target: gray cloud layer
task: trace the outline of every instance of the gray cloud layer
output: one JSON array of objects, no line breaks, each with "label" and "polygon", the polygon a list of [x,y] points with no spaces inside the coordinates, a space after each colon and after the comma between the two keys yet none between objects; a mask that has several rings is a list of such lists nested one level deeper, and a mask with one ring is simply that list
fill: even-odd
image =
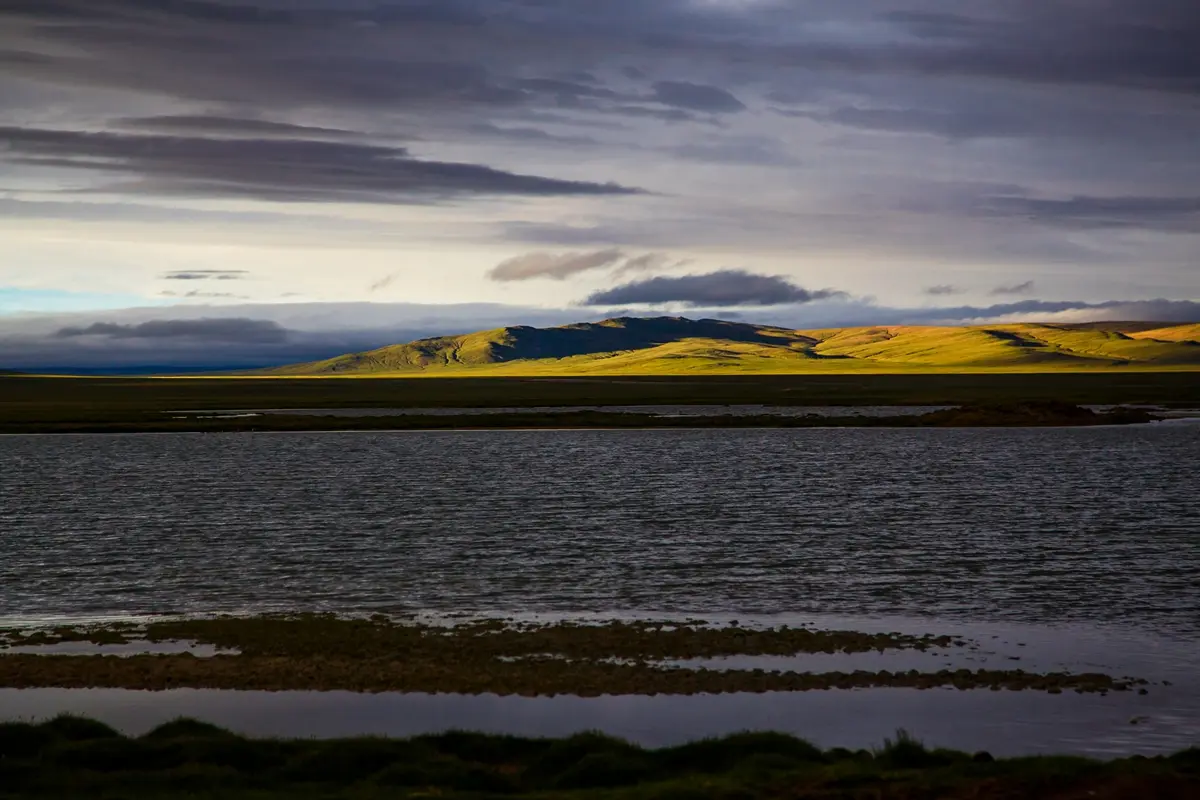
[{"label": "gray cloud layer", "polygon": [[405,148],[310,140],[222,139],[93,133],[35,128],[0,127],[0,145],[4,145],[10,161],[28,165],[94,171],[132,180],[104,185],[104,192],[178,194],[197,196],[242,197],[281,201],[333,201],[413,202],[432,198],[476,194],[530,195],[534,196],[634,194],[635,190],[611,184],[566,181],[511,173],[479,165],[421,160],[411,157]]},{"label": "gray cloud layer", "polygon": [[282,343],[287,340],[288,331],[274,321],[242,318],[188,320],[170,319],[153,320],[136,324],[124,324],[105,322],[97,322],[85,327],[64,327],[54,333],[56,338],[107,337],[114,339],[141,339],[145,340],[182,339],[242,344]]},{"label": "gray cloud layer", "polygon": [[[447,0],[378,4],[286,3],[263,0],[228,2],[181,0],[9,0],[0,11],[12,21],[59,25],[64,38],[109,32],[110,42],[135,43],[116,34],[155,22],[171,32],[139,44],[144,49],[173,42],[185,56],[209,35],[260,36],[267,32],[304,32],[311,35],[352,27],[399,30],[407,28],[437,34],[439,45],[481,37],[498,29],[537,34],[526,49],[580,49],[624,38],[628,48],[685,56],[706,50],[729,59],[858,73],[905,72],[927,75],[970,75],[1037,83],[1124,85],[1185,93],[1200,92],[1200,57],[1193,46],[1200,28],[1200,12],[1191,0],[1096,0],[1086,3],[1052,0],[998,3],[987,0],[966,0],[947,12],[944,5],[916,0],[864,0],[812,11],[810,21],[874,28],[891,36],[809,36],[804,41],[791,4],[766,4],[758,11],[739,4],[702,4],[684,0],[607,0],[541,0],[535,7],[518,0]],[[309,76],[291,74],[278,77],[298,83]],[[482,81],[461,81],[466,88],[483,88]],[[117,78],[100,72],[93,80]],[[139,76],[148,82],[162,76]],[[326,84],[345,79],[330,76]],[[87,80],[81,69],[74,78]]]},{"label": "gray cloud layer", "polygon": [[843,296],[841,292],[830,290],[809,291],[780,276],[759,275],[743,270],[730,269],[705,274],[676,277],[662,276],[634,282],[594,293],[584,301],[584,305],[593,306],[681,304],[696,307],[766,306],[803,303]]},{"label": "gray cloud layer", "polygon": [[168,272],[161,275],[164,280],[240,280],[250,273],[246,270],[201,269],[199,270],[185,270]]},{"label": "gray cloud layer", "polygon": [[654,99],[665,105],[692,111],[723,113],[737,112],[745,110],[746,106],[727,90],[714,86],[681,81],[659,81],[654,84]]},{"label": "gray cloud layer", "polygon": [[[839,3],[595,0],[303,0],[0,0],[0,204],[29,219],[100,220],[104,192],[137,196],[147,219],[181,198],[430,204],[471,197],[571,197],[571,207],[540,213],[541,204],[512,202],[488,234],[473,233],[472,247],[508,235],[530,247],[642,249],[680,247],[696,252],[849,253],[864,261],[983,265],[1051,285],[1037,270],[1054,263],[1058,295],[1071,296],[1070,286],[1124,286],[1123,267],[1146,293],[1196,297],[1195,254],[1200,246],[1200,105],[1200,5],[1194,0],[857,0]],[[90,203],[43,202],[71,191],[87,192]],[[392,245],[396,233],[373,230],[359,240]],[[943,272],[914,279],[921,285],[959,280]],[[187,210],[190,221],[215,220],[210,209]],[[655,193],[630,199],[635,185]]]},{"label": "gray cloud layer", "polygon": [[132,130],[185,135],[208,134],[252,138],[360,138],[363,134],[349,130],[302,125],[265,120],[215,115],[161,115],[148,117],[134,117],[115,120],[114,125]]},{"label": "gray cloud layer", "polygon": [[505,260],[488,272],[489,279],[500,282],[514,282],[542,278],[562,280],[587,272],[611,269],[611,276],[618,278],[632,274],[653,272],[686,265],[689,261],[685,259],[673,259],[666,254],[653,252],[631,257],[618,247],[592,251],[560,252],[539,251],[528,253]]},{"label": "gray cloud layer", "polygon": [[1033,291],[1035,287],[1034,281],[1029,280],[1018,284],[999,286],[992,289],[990,294],[994,296],[1007,295],[1016,295],[1027,294]]},{"label": "gray cloud layer", "polygon": [[614,248],[592,252],[580,252],[560,253],[538,252],[530,253],[505,260],[489,271],[488,276],[491,280],[502,282],[522,281],[537,278],[549,278],[562,280],[580,273],[614,266],[625,257],[621,250]]},{"label": "gray cloud layer", "polygon": [[943,284],[928,287],[924,289],[924,293],[931,296],[943,296],[959,294],[962,290],[953,285]]}]

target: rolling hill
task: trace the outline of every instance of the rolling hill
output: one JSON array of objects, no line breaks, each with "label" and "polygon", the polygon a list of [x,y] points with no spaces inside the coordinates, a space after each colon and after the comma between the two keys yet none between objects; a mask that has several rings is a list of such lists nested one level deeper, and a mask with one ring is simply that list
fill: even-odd
[{"label": "rolling hill", "polygon": [[621,318],[549,328],[518,326],[454,336],[436,337],[323,360],[257,371],[258,375],[294,376],[451,375],[455,374],[523,376],[673,374],[947,371],[998,370],[1028,371],[1099,369],[1200,370],[1200,324],[1162,326],[1158,323],[1054,324],[1016,324],[964,327],[898,326],[804,330],[713,320],[662,317],[654,318]]}]

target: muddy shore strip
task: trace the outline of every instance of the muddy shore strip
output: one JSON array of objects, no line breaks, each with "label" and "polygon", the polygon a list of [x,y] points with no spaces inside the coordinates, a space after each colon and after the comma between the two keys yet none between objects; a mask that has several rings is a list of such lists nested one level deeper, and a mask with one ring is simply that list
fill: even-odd
[{"label": "muddy shore strip", "polygon": [[[69,688],[287,690],[438,693],[543,696],[566,694],[579,696],[798,691],[878,687],[979,689],[1093,693],[1149,691],[1146,679],[1097,673],[1031,672],[1019,669],[849,670],[812,672],[793,669],[712,668],[687,662],[733,656],[788,656],[966,649],[973,643],[953,635],[882,634],[786,627],[757,629],[692,622],[520,623],[497,619],[438,625],[385,617],[349,618],[318,614],[224,617],[29,629],[0,629],[0,688]],[[213,649],[214,654],[200,657],[191,652],[104,654],[104,646],[186,642]],[[53,647],[71,642],[91,644],[96,652],[73,655],[54,654]]]}]

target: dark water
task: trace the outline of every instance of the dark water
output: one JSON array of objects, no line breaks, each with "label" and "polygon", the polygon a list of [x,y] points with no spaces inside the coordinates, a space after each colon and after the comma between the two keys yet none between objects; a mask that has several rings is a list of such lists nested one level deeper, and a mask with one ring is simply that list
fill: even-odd
[{"label": "dark water", "polygon": [[335,693],[144,692],[0,689],[0,718],[41,717],[63,711],[93,714],[134,733],[181,714],[197,715],[248,733],[282,735],[409,734],[458,727],[548,736],[596,728],[654,745],[749,728],[787,730],[828,746],[870,746],[902,726],[933,744],[1008,753],[1073,752],[1100,755],[1165,752],[1200,743],[1200,424],[1172,423],[1121,428],[978,430],[723,430],[200,434],[0,437],[0,623],[177,612],[294,610],[468,612],[527,618],[696,615],[707,619],[962,635],[978,644],[967,652],[804,657],[787,664],[734,658],[711,666],[813,669],[985,667],[1108,672],[1152,679],[1150,694],[1090,695],[896,689],[682,697],[520,698]]},{"label": "dark water", "polygon": [[1200,630],[1200,425],[1165,425],[1088,429],[578,431],[0,436],[0,617],[285,609],[494,611],[596,611],[776,614],[902,615],[966,621],[1116,622],[1187,638]]}]

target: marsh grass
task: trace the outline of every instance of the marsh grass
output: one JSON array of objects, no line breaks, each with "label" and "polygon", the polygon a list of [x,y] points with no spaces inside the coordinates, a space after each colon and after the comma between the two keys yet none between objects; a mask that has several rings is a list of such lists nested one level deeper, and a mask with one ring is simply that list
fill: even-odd
[{"label": "marsh grass", "polygon": [[[822,750],[804,741],[776,733],[745,733],[652,750],[598,733],[584,733],[561,739],[527,739],[460,732],[406,739],[364,738],[333,740],[249,739],[194,720],[177,720],[138,738],[116,735],[81,740],[68,737],[85,728],[77,717],[38,724],[0,724],[0,796],[134,798],[201,797],[263,798],[501,797],[611,798],[797,798],[928,797],[959,798],[1123,796],[1187,797],[1200,786],[1200,750],[1170,756],[1101,762],[1086,759],[1047,757],[984,761],[965,753],[929,749],[903,732],[874,751]],[[1110,784],[1145,794],[1087,794]]]}]

